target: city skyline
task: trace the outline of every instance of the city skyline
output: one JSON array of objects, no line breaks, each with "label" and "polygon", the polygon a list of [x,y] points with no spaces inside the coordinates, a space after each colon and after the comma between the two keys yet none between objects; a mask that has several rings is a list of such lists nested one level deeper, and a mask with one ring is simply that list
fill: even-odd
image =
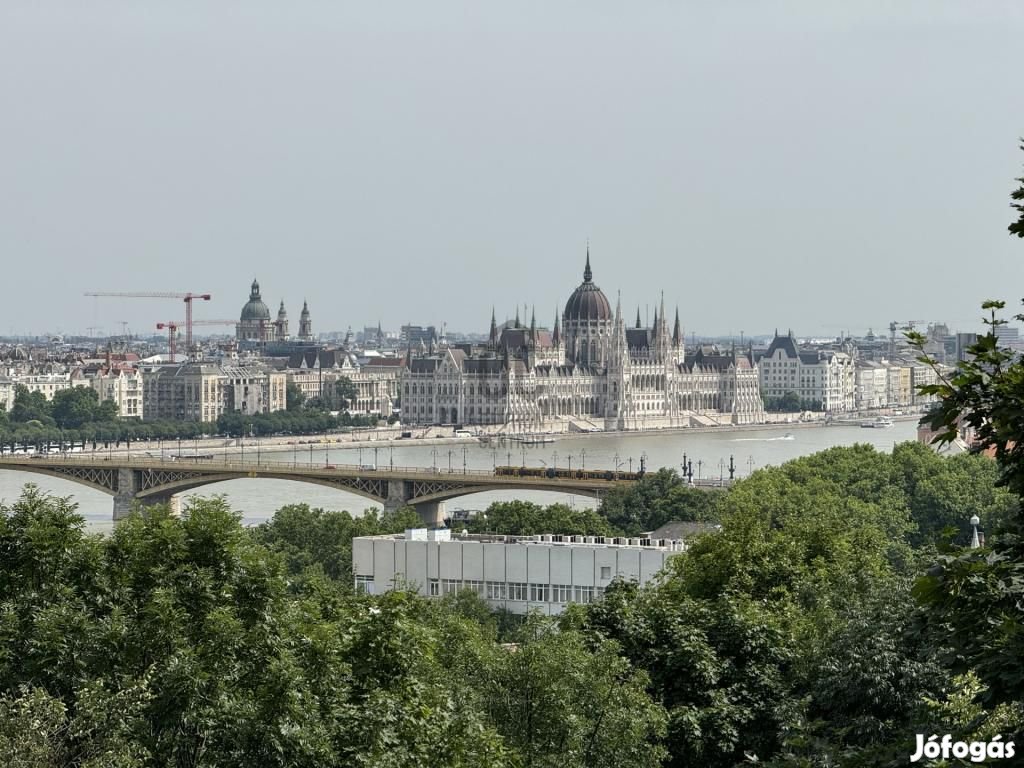
[{"label": "city skyline", "polygon": [[140,8],[115,3],[20,5],[5,10],[0,32],[0,93],[13,108],[0,128],[0,160],[7,182],[0,190],[0,246],[10,279],[24,286],[52,286],[56,299],[41,316],[35,291],[11,292],[0,333],[49,332],[126,322],[138,329],[177,314],[172,303],[97,305],[80,295],[86,290],[166,290],[211,292],[211,317],[232,311],[252,274],[260,275],[273,302],[309,300],[319,329],[345,328],[357,318],[478,328],[496,305],[534,304],[545,323],[575,275],[588,238],[603,287],[649,303],[661,288],[678,297],[686,327],[710,335],[793,327],[810,336],[879,328],[893,318],[940,319],[960,328],[975,327],[981,301],[992,297],[991,274],[1018,283],[1021,271],[1006,230],[1024,108],[1012,95],[1024,14],[1013,4],[924,3],[835,5],[783,4],[803,12],[779,14],[771,7],[629,7],[528,5],[484,8],[458,3],[389,7],[311,5],[298,9],[254,1],[242,16],[203,2]]}]

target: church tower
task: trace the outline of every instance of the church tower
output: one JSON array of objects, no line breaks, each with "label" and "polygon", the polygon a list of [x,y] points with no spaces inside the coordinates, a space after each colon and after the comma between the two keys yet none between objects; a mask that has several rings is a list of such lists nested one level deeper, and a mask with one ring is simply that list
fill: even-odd
[{"label": "church tower", "polygon": [[304,299],[303,307],[300,314],[299,333],[299,339],[303,341],[312,341],[313,336],[311,320],[307,302]]},{"label": "church tower", "polygon": [[276,341],[285,341],[288,337],[288,319],[283,300],[281,300],[275,324],[275,331]]}]

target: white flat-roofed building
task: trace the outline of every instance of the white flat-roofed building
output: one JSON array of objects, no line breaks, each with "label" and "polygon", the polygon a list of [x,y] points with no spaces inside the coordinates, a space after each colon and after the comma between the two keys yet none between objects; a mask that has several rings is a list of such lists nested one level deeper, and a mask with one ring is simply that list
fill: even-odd
[{"label": "white flat-roofed building", "polygon": [[416,589],[423,596],[438,597],[465,589],[475,592],[491,606],[522,614],[534,609],[552,615],[561,613],[568,602],[589,603],[602,597],[607,586],[616,578],[645,584],[663,569],[668,559],[686,550],[683,542],[678,540],[560,536],[451,535],[450,530],[411,529],[404,534],[358,537],[353,540],[353,570],[356,590],[377,594],[401,585]]}]

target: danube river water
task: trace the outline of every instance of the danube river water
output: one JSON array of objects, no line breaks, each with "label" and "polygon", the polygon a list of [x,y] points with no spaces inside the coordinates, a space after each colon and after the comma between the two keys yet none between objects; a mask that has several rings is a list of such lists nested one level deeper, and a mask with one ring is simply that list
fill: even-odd
[{"label": "danube river water", "polygon": [[[767,465],[775,465],[834,446],[865,443],[887,452],[898,442],[916,439],[916,419],[898,422],[889,429],[864,429],[856,425],[801,428],[772,427],[761,430],[733,431],[729,430],[686,433],[625,433],[582,435],[558,438],[552,443],[524,448],[517,444],[485,446],[473,439],[441,445],[417,445],[414,440],[384,442],[377,448],[334,447],[327,449],[299,445],[284,451],[260,451],[255,444],[246,446],[244,461],[284,461],[300,465],[349,464],[374,465],[383,470],[391,466],[437,467],[441,470],[490,469],[497,464],[570,467],[638,469],[642,455],[649,471],[662,467],[679,468],[684,454],[693,461],[694,475],[709,478],[727,477],[730,456],[734,462],[738,478]],[[190,495],[197,496],[224,494],[248,525],[265,521],[282,505],[304,502],[314,506],[359,513],[369,505],[365,498],[313,484],[268,479],[241,479],[208,485]],[[48,492],[72,496],[91,525],[102,528],[111,525],[112,501],[108,495],[75,483],[27,473],[0,470],[0,500],[9,503],[19,495],[24,484],[32,481]],[[478,493],[447,501],[448,509],[482,509],[494,501],[519,498],[542,503],[560,501],[579,506],[594,506],[595,500],[582,496],[544,492],[513,491]]]}]

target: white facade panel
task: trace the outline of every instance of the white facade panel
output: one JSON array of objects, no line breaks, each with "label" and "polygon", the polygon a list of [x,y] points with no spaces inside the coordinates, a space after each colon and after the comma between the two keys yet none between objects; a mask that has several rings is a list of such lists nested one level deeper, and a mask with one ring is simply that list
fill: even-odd
[{"label": "white facade panel", "polygon": [[639,549],[617,549],[617,576],[627,581],[640,581],[640,555],[641,553]]},{"label": "white facade panel", "polygon": [[662,569],[665,561],[665,552],[658,550],[641,550],[640,555],[640,581],[645,582],[649,581],[655,577],[658,572]]},{"label": "white facade panel", "polygon": [[513,547],[505,547],[506,563],[506,578],[508,582],[528,582],[527,573],[527,553],[528,547],[524,546],[517,546]]},{"label": "white facade panel", "polygon": [[353,561],[353,575],[374,576],[373,549],[374,542],[372,539],[360,538],[355,538],[352,545]]},{"label": "white facade panel", "polygon": [[428,580],[433,579],[439,579],[439,550],[437,542],[421,542],[426,553],[427,567],[427,576]]},{"label": "white facade panel", "polygon": [[595,577],[594,586],[602,588],[607,587],[615,577],[617,565],[616,550],[611,548],[595,549]]},{"label": "white facade panel", "polygon": [[375,579],[379,592],[390,585],[396,572],[395,563],[395,540],[380,540],[374,539],[373,544],[373,564]]},{"label": "white facade panel", "polygon": [[495,543],[482,543],[483,552],[484,572],[484,580],[494,582],[502,582],[515,579],[506,578],[506,552],[507,548],[505,544]]},{"label": "white facade panel", "polygon": [[556,547],[550,549],[550,582],[554,584],[572,584],[572,557],[573,549],[570,547]]},{"label": "white facade panel", "polygon": [[589,547],[584,548],[571,548],[571,584],[585,586],[595,586],[595,553],[599,550]]},{"label": "white facade panel", "polygon": [[528,553],[528,562],[527,581],[531,583],[550,583],[550,553],[552,548],[549,546],[528,546],[525,547]]},{"label": "white facade panel", "polygon": [[462,579],[462,557],[464,545],[458,542],[439,542],[439,577],[442,579]]},{"label": "white facade panel", "polygon": [[409,583],[417,585],[420,594],[427,594],[426,588],[428,579],[426,542],[407,541],[403,543],[405,547],[405,578]]},{"label": "white facade panel", "polygon": [[462,563],[463,579],[478,581],[484,581],[483,550],[483,544],[475,543],[467,543],[462,545]]}]

